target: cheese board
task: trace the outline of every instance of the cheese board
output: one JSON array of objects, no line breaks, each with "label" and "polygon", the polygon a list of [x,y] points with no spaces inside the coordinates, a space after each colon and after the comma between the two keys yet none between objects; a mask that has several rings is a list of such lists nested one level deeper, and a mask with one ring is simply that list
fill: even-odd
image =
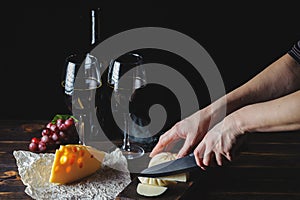
[{"label": "cheese board", "polygon": [[193,185],[194,185],[194,181],[183,182],[179,182],[176,184],[167,186],[168,188],[166,192],[161,195],[154,197],[148,197],[140,195],[137,192],[137,186],[139,182],[138,178],[136,176],[131,182],[124,190],[120,192],[116,198],[116,200],[138,200],[136,199],[143,200],[150,200],[148,199],[155,200],[174,200],[174,199],[178,200],[187,199],[188,191],[190,191]]}]

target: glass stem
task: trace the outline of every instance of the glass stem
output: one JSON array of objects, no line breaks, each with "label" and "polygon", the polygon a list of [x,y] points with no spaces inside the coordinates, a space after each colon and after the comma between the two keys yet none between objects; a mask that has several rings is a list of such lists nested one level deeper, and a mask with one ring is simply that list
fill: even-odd
[{"label": "glass stem", "polygon": [[128,151],[130,151],[130,145],[129,134],[128,130],[129,131],[128,121],[128,117],[125,113],[124,116],[124,131],[123,142],[122,149]]},{"label": "glass stem", "polygon": [[129,135],[125,132],[124,131],[124,136],[122,149],[128,151],[130,151],[130,146]]},{"label": "glass stem", "polygon": [[84,117],[81,115],[79,116],[78,129],[77,129],[79,133],[79,144],[84,145],[85,145],[85,132],[84,121]]}]

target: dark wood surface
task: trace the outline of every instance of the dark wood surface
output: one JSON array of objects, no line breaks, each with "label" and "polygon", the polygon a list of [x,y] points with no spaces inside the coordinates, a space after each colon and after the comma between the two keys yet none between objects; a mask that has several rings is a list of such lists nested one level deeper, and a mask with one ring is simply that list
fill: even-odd
[{"label": "dark wood surface", "polygon": [[[213,168],[203,173],[193,173],[193,184],[189,188],[184,188],[185,194],[181,199],[224,200],[252,200],[262,199],[267,200],[296,199],[300,199],[300,188],[299,184],[300,174],[300,131],[296,132],[272,133],[253,133],[248,135],[247,140],[246,147],[235,161],[226,166]],[[0,199],[32,199],[24,193],[25,187],[19,177],[15,160],[12,154],[13,150],[27,150],[30,139],[35,136],[40,136],[40,130],[48,121],[29,121],[21,120],[15,121],[9,120],[0,120]]]}]

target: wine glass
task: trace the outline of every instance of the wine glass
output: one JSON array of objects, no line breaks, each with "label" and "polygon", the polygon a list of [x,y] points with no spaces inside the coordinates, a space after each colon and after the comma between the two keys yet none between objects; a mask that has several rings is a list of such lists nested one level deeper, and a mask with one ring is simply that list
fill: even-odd
[{"label": "wine glass", "polygon": [[[146,74],[145,70],[142,65],[143,61],[142,56],[136,53],[129,52],[125,54],[114,60],[110,63],[108,71],[108,85],[113,88],[113,92],[111,98],[111,107],[114,119],[119,126],[123,127],[123,139],[122,143],[117,146],[122,151],[124,156],[128,159],[132,159],[140,157],[144,154],[144,149],[140,146],[131,142],[130,138],[135,130],[136,125],[134,121],[133,123],[132,117],[129,111],[129,102],[133,99],[131,98],[134,93],[134,91],[146,85]],[[114,146],[111,150],[115,150]]]},{"label": "wine glass", "polygon": [[62,84],[64,91],[67,106],[69,110],[72,114],[77,120],[76,126],[80,141],[80,144],[86,145],[89,140],[91,140],[92,136],[96,134],[95,125],[94,127],[95,119],[95,114],[96,110],[94,101],[97,88],[101,87],[101,76],[100,72],[101,66],[98,61],[96,57],[88,53],[89,54],[73,54],[66,58],[65,67],[63,73]]}]

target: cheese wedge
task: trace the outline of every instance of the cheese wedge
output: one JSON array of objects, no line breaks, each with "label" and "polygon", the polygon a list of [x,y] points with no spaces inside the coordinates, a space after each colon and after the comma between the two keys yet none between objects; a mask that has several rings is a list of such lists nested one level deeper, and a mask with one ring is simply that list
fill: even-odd
[{"label": "cheese wedge", "polygon": [[105,156],[105,152],[96,149],[89,146],[77,145],[61,145],[59,149],[55,151],[55,156],[51,171],[49,182],[54,183],[63,184],[70,183],[88,176],[94,173],[101,168],[102,163]]}]

